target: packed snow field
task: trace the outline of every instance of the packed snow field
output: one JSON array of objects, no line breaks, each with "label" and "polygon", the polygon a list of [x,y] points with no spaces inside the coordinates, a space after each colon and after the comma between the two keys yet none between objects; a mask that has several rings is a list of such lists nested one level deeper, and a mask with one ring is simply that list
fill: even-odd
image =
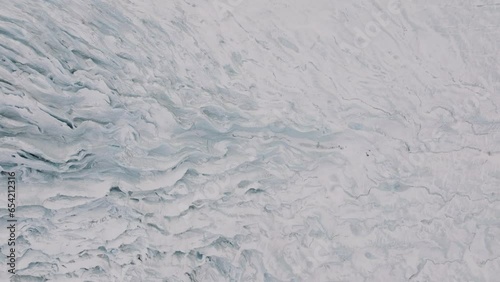
[{"label": "packed snow field", "polygon": [[290,281],[497,281],[500,270],[500,5],[492,1],[296,0],[170,0],[16,1],[0,0],[0,169],[17,173],[17,275],[7,273],[7,183],[0,189],[1,263],[0,279],[9,281]]}]

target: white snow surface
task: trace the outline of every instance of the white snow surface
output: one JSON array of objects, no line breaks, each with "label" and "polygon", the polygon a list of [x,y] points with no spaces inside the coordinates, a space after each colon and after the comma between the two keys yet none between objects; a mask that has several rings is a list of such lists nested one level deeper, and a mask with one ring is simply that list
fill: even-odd
[{"label": "white snow surface", "polygon": [[16,1],[0,0],[0,169],[17,173],[17,272],[13,277],[7,271],[7,179],[0,187],[0,278],[4,281],[358,281],[499,281],[500,263],[500,4],[487,0],[408,1],[380,0],[168,0]]}]

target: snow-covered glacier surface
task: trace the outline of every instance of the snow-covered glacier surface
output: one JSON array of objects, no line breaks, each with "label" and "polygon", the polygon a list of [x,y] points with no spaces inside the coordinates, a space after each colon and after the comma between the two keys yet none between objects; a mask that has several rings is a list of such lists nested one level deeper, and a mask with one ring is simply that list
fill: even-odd
[{"label": "snow-covered glacier surface", "polygon": [[500,4],[489,0],[462,1],[314,0],[169,0],[16,1],[0,0],[0,170],[17,172],[17,275],[7,273],[7,179],[1,176],[1,281],[295,281],[499,281],[500,261],[500,59]]}]

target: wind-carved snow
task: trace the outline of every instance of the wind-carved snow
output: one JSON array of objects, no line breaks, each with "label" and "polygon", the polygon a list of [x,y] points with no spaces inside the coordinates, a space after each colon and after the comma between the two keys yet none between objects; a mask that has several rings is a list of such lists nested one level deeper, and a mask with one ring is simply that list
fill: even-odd
[{"label": "wind-carved snow", "polygon": [[[0,168],[19,174],[18,272],[13,281],[494,281],[500,267],[499,186],[500,182],[499,45],[500,9],[489,1],[292,1],[99,1],[21,1],[3,1],[0,13],[0,119]],[[0,241],[4,255],[7,240]],[[0,199],[8,199],[4,188]],[[8,215],[2,204],[3,219]]]}]

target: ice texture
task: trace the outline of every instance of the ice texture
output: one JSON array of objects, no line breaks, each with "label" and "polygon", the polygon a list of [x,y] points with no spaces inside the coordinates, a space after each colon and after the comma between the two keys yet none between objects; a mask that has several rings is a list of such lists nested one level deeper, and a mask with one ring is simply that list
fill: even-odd
[{"label": "ice texture", "polygon": [[499,281],[500,261],[500,47],[500,4],[487,0],[468,1],[320,0],[133,0],[47,1],[0,0],[0,170],[17,172],[17,275],[7,273],[7,180],[0,189],[1,281],[267,281],[442,281]]}]

